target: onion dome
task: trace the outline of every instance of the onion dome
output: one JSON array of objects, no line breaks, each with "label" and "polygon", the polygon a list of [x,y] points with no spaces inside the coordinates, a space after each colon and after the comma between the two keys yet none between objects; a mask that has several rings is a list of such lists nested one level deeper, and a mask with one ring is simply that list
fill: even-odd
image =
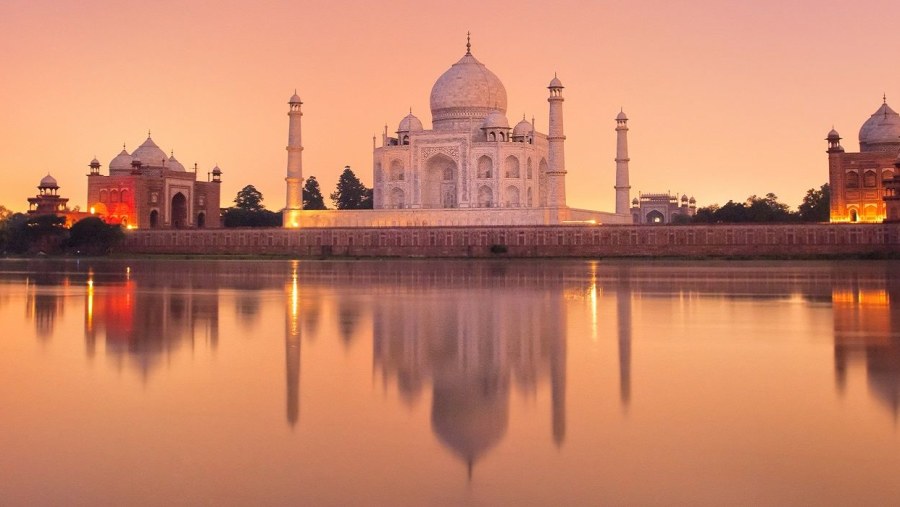
[{"label": "onion dome", "polygon": [[623,110],[620,110],[620,114],[619,112],[615,119],[618,121],[629,120]]},{"label": "onion dome", "polygon": [[423,125],[421,121],[415,116],[414,116],[410,110],[410,113],[400,121],[397,132],[416,132],[423,131]]},{"label": "onion dome", "polygon": [[215,175],[220,175],[223,173],[221,169],[216,165],[212,170],[212,174]]},{"label": "onion dome", "polygon": [[100,163],[98,159],[95,157],[94,157],[89,164],[90,167],[97,166],[99,167]]},{"label": "onion dome", "polygon": [[561,82],[555,74],[553,78],[548,86],[548,88],[564,88],[564,87]]},{"label": "onion dome", "polygon": [[38,188],[58,188],[57,180],[48,173],[45,177],[41,179]]},{"label": "onion dome", "polygon": [[482,129],[488,129],[499,128],[508,129],[509,127],[508,118],[507,120],[506,115],[499,111],[493,111],[486,117],[482,125]]},{"label": "onion dome", "polygon": [[696,199],[692,196],[691,198],[690,196],[689,203],[692,204],[696,204]]},{"label": "onion dome", "polygon": [[632,201],[632,205],[636,206],[639,205],[639,201],[638,198],[635,197]]},{"label": "onion dome", "polygon": [[300,104],[302,103],[300,98],[295,90],[293,95],[291,96],[289,100],[289,104]]},{"label": "onion dome", "polygon": [[513,129],[513,136],[517,137],[529,135],[533,132],[533,128],[532,124],[523,118],[521,121],[517,123]]},{"label": "onion dome", "polygon": [[681,202],[687,202],[688,200],[688,198],[684,193],[681,197]]},{"label": "onion dome", "polygon": [[152,139],[149,136],[132,154],[132,159],[138,159],[142,162],[144,166],[160,167],[168,158],[163,151],[156,145]]},{"label": "onion dome", "polygon": [[166,165],[168,169],[175,171],[179,171],[184,172],[185,168],[174,156],[173,152],[168,159]]},{"label": "onion dome", "polygon": [[130,170],[133,158],[123,147],[123,150],[115,157],[111,160],[109,164],[109,168],[111,171],[116,170]]},{"label": "onion dome", "polygon": [[833,127],[828,134],[826,140],[839,140],[840,136],[838,132],[837,132]]},{"label": "onion dome", "polygon": [[453,128],[455,122],[472,119],[481,120],[495,110],[505,113],[507,106],[507,94],[504,86],[499,78],[469,52],[468,52],[437,79],[431,90],[430,104],[434,129]]},{"label": "onion dome", "polygon": [[887,105],[885,101],[882,105],[861,127],[859,134],[860,151],[892,151],[900,147],[900,116]]}]

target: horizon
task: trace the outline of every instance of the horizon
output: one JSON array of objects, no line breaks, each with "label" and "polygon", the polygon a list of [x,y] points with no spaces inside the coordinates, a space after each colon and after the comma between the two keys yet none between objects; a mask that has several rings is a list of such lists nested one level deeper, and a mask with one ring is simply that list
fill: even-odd
[{"label": "horizon", "polygon": [[52,173],[71,206],[85,208],[87,163],[96,155],[106,175],[109,161],[126,145],[130,153],[152,132],[154,141],[188,168],[198,163],[198,180],[216,164],[224,171],[220,206],[227,206],[241,188],[251,183],[264,194],[266,208],[278,211],[284,204],[288,98],[295,88],[303,101],[303,177],[316,176],[326,197],[346,164],[368,186],[373,186],[371,140],[387,125],[390,134],[410,109],[430,128],[429,92],[436,79],[465,53],[466,31],[472,32],[472,53],[502,80],[509,96],[508,121],[536,117],[536,130],[547,132],[547,84],[556,72],[564,84],[568,205],[606,211],[614,209],[615,116],[622,107],[628,115],[631,194],[671,192],[695,197],[701,207],[773,192],[794,210],[807,191],[828,181],[825,134],[834,125],[847,151],[858,151],[857,130],[882,103],[882,94],[900,104],[900,71],[889,64],[899,38],[888,30],[870,30],[900,12],[900,4],[871,0],[856,6],[852,18],[843,9],[806,1],[753,3],[699,1],[684,7],[648,1],[624,5],[563,2],[550,8],[532,1],[516,4],[516,19],[498,27],[496,21],[510,15],[506,6],[459,2],[454,10],[400,1],[381,9],[356,1],[326,6],[273,2],[261,8],[225,1],[212,11],[199,2],[142,4],[89,1],[77,5],[13,0],[0,7],[0,15],[10,21],[0,40],[17,50],[0,57],[7,72],[0,89],[8,99],[10,120],[0,127],[5,185],[0,191],[0,203],[13,211],[25,211],[40,179]]}]

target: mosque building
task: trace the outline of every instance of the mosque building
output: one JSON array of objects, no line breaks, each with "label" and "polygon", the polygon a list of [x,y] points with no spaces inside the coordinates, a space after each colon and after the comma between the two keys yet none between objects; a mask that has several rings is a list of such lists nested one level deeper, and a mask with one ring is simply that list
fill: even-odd
[{"label": "mosque building", "polygon": [[859,153],[847,153],[841,145],[839,132],[833,129],[827,134],[829,166],[830,206],[830,222],[863,222],[900,221],[900,201],[895,197],[897,182],[893,178],[900,168],[896,167],[900,153],[900,115],[890,108],[885,97],[881,106],[862,126],[859,132]]},{"label": "mosque building", "polygon": [[507,115],[507,92],[501,80],[472,54],[471,44],[467,42],[465,54],[435,81],[430,94],[432,125],[430,130],[411,112],[400,121],[395,134],[390,134],[385,126],[380,146],[373,146],[374,210],[302,211],[302,146],[300,134],[301,102],[296,93],[290,98],[287,185],[287,203],[284,220],[284,227],[474,225],[539,225],[569,223],[630,223],[626,118],[618,119],[619,149],[617,153],[616,213],[570,208],[566,202],[565,139],[563,117],[563,83],[555,75],[549,83],[549,123],[547,133],[540,132],[524,117],[511,128]]},{"label": "mosque building", "polygon": [[198,181],[196,163],[190,172],[175,158],[173,151],[168,155],[153,141],[148,131],[148,138],[130,154],[125,148],[109,162],[109,175],[100,175],[100,163],[95,157],[89,164],[87,203],[90,211],[108,223],[117,223],[129,228],[192,228],[219,227],[220,186],[222,171],[216,166],[208,174],[208,181]]}]

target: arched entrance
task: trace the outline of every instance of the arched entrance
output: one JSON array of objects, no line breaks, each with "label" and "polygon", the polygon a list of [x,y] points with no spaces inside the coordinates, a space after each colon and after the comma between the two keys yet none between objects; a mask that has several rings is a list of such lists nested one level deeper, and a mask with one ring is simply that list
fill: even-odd
[{"label": "arched entrance", "polygon": [[653,210],[646,215],[646,219],[647,223],[652,224],[665,224],[665,218],[663,214],[657,210]]},{"label": "arched entrance", "polygon": [[159,214],[158,210],[152,210],[150,214],[149,219],[150,228],[157,228],[159,225]]},{"label": "arched entrance", "polygon": [[205,213],[202,212],[198,214],[197,219],[197,227],[200,228],[204,228],[205,226]]},{"label": "arched entrance", "polygon": [[447,193],[451,191],[455,197],[455,183],[457,171],[457,165],[455,161],[445,155],[439,154],[428,160],[425,167],[424,176],[421,187],[421,202],[422,208],[437,208],[454,207],[455,199],[450,202],[446,199]]},{"label": "arched entrance", "polygon": [[187,199],[182,193],[178,192],[173,197],[171,203],[171,223],[173,228],[184,228],[187,224]]},{"label": "arched entrance", "polygon": [[851,209],[850,212],[850,221],[853,222],[857,222],[858,220],[858,214],[856,209]]},{"label": "arched entrance", "polygon": [[401,189],[396,187],[391,190],[390,195],[390,208],[405,208],[405,192]]}]

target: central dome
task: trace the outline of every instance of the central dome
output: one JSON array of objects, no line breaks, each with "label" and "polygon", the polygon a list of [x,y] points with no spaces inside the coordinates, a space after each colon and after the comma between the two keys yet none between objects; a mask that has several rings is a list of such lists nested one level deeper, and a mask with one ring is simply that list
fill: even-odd
[{"label": "central dome", "polygon": [[457,128],[470,119],[476,120],[476,126],[493,111],[507,112],[507,96],[505,88],[499,78],[468,52],[437,79],[431,91],[430,102],[434,129],[450,129]]}]

